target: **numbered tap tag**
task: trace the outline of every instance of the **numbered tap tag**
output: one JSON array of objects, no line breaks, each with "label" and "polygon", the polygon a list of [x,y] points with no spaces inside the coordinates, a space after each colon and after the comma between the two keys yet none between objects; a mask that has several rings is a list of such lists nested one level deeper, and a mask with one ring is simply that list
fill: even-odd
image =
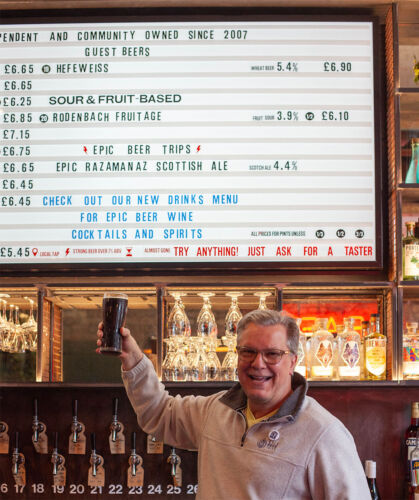
[{"label": "numbered tap tag", "polygon": [[75,442],[73,441],[74,437],[73,433],[70,434],[69,439],[69,445],[68,449],[69,449],[68,453],[70,454],[85,455],[86,451],[86,443],[85,428],[84,424],[80,423],[79,423],[81,427],[81,431],[77,434],[77,441]]},{"label": "numbered tap tag", "polygon": [[63,456],[59,454],[59,458],[63,461],[58,465],[57,474],[53,475],[53,485],[56,486],[65,486],[66,482],[66,467],[64,466],[65,460]]},{"label": "numbered tap tag", "polygon": [[164,444],[163,441],[159,441],[153,436],[148,434],[147,439],[147,453],[150,454],[163,454],[163,448]]},{"label": "numbered tap tag", "polygon": [[103,466],[104,462],[103,457],[99,455],[95,455],[99,458],[100,462],[98,466],[97,464],[96,471],[96,475],[93,475],[93,469],[92,465],[89,469],[88,474],[88,486],[93,487],[104,487],[105,485],[105,471]]},{"label": "numbered tap tag", "polygon": [[38,439],[35,443],[34,438],[33,434],[32,436],[32,441],[35,449],[37,453],[42,454],[47,454],[48,452],[48,438],[46,434],[46,428],[44,424],[42,424],[44,428],[45,429],[38,433]]},{"label": "numbered tap tag", "polygon": [[16,485],[21,486],[26,486],[26,471],[24,463],[25,463],[25,458],[23,454],[19,452],[19,458],[20,464],[19,462],[17,473],[14,472],[14,467],[12,470],[13,477]]},{"label": "numbered tap tag", "polygon": [[[173,483],[175,487],[182,487],[182,470],[180,466],[178,464],[176,467],[176,473],[174,477],[173,475]],[[180,461],[179,462],[180,464]]]},{"label": "numbered tap tag", "polygon": [[127,487],[131,488],[132,487],[142,487],[144,483],[144,470],[142,466],[142,459],[136,466],[135,470],[135,474],[134,476],[132,466],[129,467],[127,471]]},{"label": "numbered tap tag", "polygon": [[9,450],[9,444],[8,425],[4,422],[0,422],[0,428],[4,429],[0,434],[0,454],[8,454]]},{"label": "numbered tap tag", "polygon": [[115,441],[113,441],[112,436],[112,431],[109,437],[109,442],[110,450],[111,454],[125,454],[125,437],[123,433],[124,428],[123,424],[119,424],[121,429],[120,430],[120,431],[116,433]]}]

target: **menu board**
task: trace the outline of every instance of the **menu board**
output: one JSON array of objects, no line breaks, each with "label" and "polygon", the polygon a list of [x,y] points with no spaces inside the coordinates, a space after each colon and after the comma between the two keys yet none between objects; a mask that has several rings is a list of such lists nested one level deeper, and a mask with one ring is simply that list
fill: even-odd
[{"label": "menu board", "polygon": [[375,151],[373,22],[263,21],[193,22],[14,24],[0,25],[1,124],[0,191],[0,264],[151,263],[274,263],[373,263],[377,261],[376,157]]}]

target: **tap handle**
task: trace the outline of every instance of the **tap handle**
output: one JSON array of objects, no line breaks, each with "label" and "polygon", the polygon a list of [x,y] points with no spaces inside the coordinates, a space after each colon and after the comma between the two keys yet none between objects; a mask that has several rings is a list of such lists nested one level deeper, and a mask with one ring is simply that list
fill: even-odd
[{"label": "tap handle", "polygon": [[113,398],[113,415],[116,421],[117,418],[118,408],[118,398],[114,397],[116,398]]},{"label": "tap handle", "polygon": [[131,450],[136,450],[136,433],[134,430],[131,435]]},{"label": "tap handle", "polygon": [[38,415],[38,399],[36,398],[35,397],[34,402],[33,409],[34,407],[33,413],[34,419],[37,419]]},{"label": "tap handle", "polygon": [[78,408],[78,400],[76,399],[72,401],[73,413],[73,417],[76,421],[77,420]]},{"label": "tap handle", "polygon": [[175,448],[172,448],[170,456],[171,470],[171,474],[174,478],[176,475],[177,457],[176,455]]},{"label": "tap handle", "polygon": [[58,450],[58,432],[55,432],[54,435],[54,451],[57,452]]},{"label": "tap handle", "polygon": [[15,450],[18,451],[19,447],[19,433],[17,430],[15,433]]},{"label": "tap handle", "polygon": [[96,452],[96,440],[95,433],[91,433],[91,449],[93,454],[97,453]]}]

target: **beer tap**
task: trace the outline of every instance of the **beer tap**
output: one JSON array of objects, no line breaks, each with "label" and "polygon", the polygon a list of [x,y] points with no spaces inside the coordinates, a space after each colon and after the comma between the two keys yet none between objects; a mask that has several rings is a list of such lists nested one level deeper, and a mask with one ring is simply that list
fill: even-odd
[{"label": "beer tap", "polygon": [[52,452],[51,461],[52,465],[53,463],[53,476],[57,475],[58,469],[58,465],[62,463],[62,456],[58,454],[58,432],[55,432],[54,437],[54,447]]},{"label": "beer tap", "polygon": [[69,454],[85,454],[86,448],[86,439],[84,433],[85,427],[83,423],[79,421],[77,416],[78,410],[78,401],[73,399],[72,406],[73,414],[71,428],[71,433],[69,437]]},{"label": "beer tap", "polygon": [[139,487],[143,486],[144,478],[144,470],[142,466],[143,460],[141,456],[137,454],[136,449],[136,433],[132,431],[131,438],[131,453],[128,462],[129,466],[127,470],[127,485],[129,488],[134,487]]},{"label": "beer tap", "polygon": [[117,435],[121,430],[121,425],[119,421],[118,420],[117,414],[118,408],[118,398],[114,398],[113,401],[113,418],[112,422],[110,426],[111,434],[111,438],[114,443],[116,440]]},{"label": "beer tap", "polygon": [[38,401],[35,397],[34,402],[34,412],[32,424],[32,428],[33,432],[32,439],[35,449],[39,453],[44,454],[48,453],[48,441],[46,433],[46,425],[42,422],[38,420]]},{"label": "beer tap", "polygon": [[113,416],[112,421],[110,425],[110,431],[109,442],[110,450],[112,454],[125,454],[125,437],[123,433],[124,427],[122,423],[118,421],[118,398],[113,398]]},{"label": "beer tap", "polygon": [[58,453],[58,432],[55,432],[54,437],[54,446],[51,457],[51,462],[53,465],[53,484],[56,486],[64,486],[66,482],[66,469],[64,465],[65,463],[65,459],[62,455]]},{"label": "beer tap", "polygon": [[182,470],[180,466],[181,461],[180,457],[176,454],[176,452],[175,448],[172,448],[169,456],[167,462],[171,464],[171,474],[173,481],[174,486],[181,487],[182,485]]},{"label": "beer tap", "polygon": [[43,428],[42,423],[39,422],[38,417],[38,400],[34,398],[34,410],[32,427],[33,433],[33,437],[32,439],[34,443],[37,443],[38,441],[39,436],[39,432],[43,430]]},{"label": "beer tap", "polygon": [[18,473],[20,463],[22,463],[21,456],[19,452],[19,432],[15,432],[15,445],[12,456],[12,464],[13,466],[12,471],[13,475],[17,475]]},{"label": "beer tap", "polygon": [[99,486],[103,487],[105,483],[105,472],[103,467],[104,463],[103,457],[96,453],[96,442],[95,433],[91,433],[91,447],[90,466],[88,473],[88,486]]},{"label": "beer tap", "polygon": [[137,470],[137,465],[141,465],[141,457],[138,456],[136,452],[136,433],[132,431],[131,440],[131,453],[129,459],[129,464],[131,468],[131,474],[132,476],[136,476]]},{"label": "beer tap", "polygon": [[72,439],[73,443],[77,443],[78,438],[78,434],[82,431],[82,427],[78,421],[77,416],[78,402],[77,400],[73,400],[73,418],[71,427],[71,431],[73,435]]},{"label": "beer tap", "polygon": [[15,432],[15,444],[12,455],[12,472],[14,479],[16,485],[25,486],[26,484],[26,473],[24,463],[25,465],[25,458],[23,454],[19,452],[19,432]]},{"label": "beer tap", "polygon": [[97,474],[97,466],[99,465],[100,461],[97,454],[96,453],[96,444],[95,433],[91,433],[91,453],[90,462],[92,466],[92,475],[95,477]]}]

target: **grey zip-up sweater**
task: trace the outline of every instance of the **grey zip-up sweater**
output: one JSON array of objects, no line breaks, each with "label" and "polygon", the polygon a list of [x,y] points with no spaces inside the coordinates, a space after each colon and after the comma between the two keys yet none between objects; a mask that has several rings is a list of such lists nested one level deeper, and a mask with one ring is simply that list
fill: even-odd
[{"label": "grey zip-up sweater", "polygon": [[140,427],[146,432],[174,447],[198,451],[198,493],[196,498],[200,500],[301,500],[305,499],[326,500],[370,500],[369,490],[352,436],[342,423],[310,397],[306,396],[307,384],[304,378],[298,374],[293,375],[293,392],[274,416],[247,429],[244,413],[247,399],[239,384],[210,396],[170,396],[158,379],[150,361],[144,356],[137,366],[122,375],[129,399],[137,415]]}]

